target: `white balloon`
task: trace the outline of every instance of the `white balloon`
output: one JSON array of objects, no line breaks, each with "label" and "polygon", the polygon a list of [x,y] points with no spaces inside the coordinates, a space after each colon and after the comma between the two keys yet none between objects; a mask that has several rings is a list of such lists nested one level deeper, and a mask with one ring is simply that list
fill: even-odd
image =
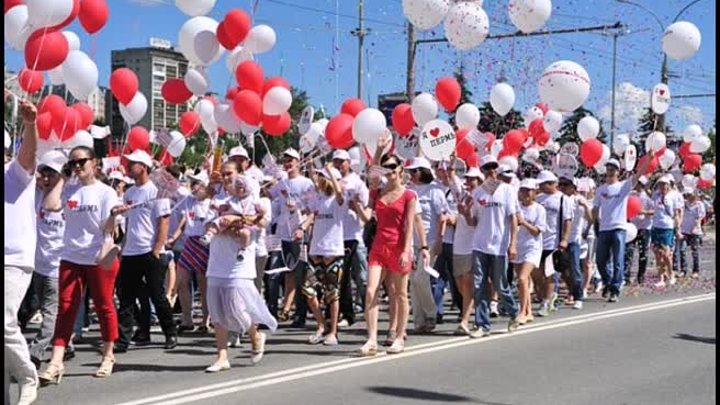
[{"label": "white balloon", "polygon": [[552,134],[556,132],[561,128],[563,119],[562,115],[560,112],[553,110],[548,110],[546,114],[544,115],[543,120],[543,125],[546,131]]},{"label": "white balloon", "polygon": [[4,16],[4,29],[5,39],[12,49],[19,50],[23,50],[26,42],[31,32],[28,22],[28,7],[23,4],[11,8]]},{"label": "white balloon", "polygon": [[602,145],[603,149],[603,152],[600,160],[598,164],[602,164],[604,166],[610,158],[611,154],[610,148],[606,145],[604,144]]},{"label": "white balloon", "polygon": [[178,44],[180,50],[187,59],[194,65],[207,66],[218,60],[224,51],[224,48],[220,46],[215,35],[217,30],[218,22],[208,17],[199,16],[190,19],[184,23],[179,32],[179,37]]},{"label": "white balloon", "polygon": [[261,127],[249,125],[242,121],[240,121],[240,126],[242,134],[246,136],[250,136],[256,133],[260,128]]},{"label": "white balloon", "polygon": [[666,146],[666,136],[661,132],[656,131],[647,136],[645,147],[646,151],[651,152],[657,152]]},{"label": "white balloon", "polygon": [[524,152],[522,158],[524,161],[529,162],[535,162],[539,159],[540,155],[540,151],[536,148],[526,148]]},{"label": "white balloon", "polygon": [[552,10],[552,5],[550,0],[510,0],[508,10],[511,21],[519,30],[525,33],[534,32],[543,26],[549,18]]},{"label": "white balloon", "polygon": [[62,65],[48,71],[47,72],[50,79],[52,85],[60,85],[64,84],[64,77],[62,71]]},{"label": "white balloon", "polygon": [[25,3],[27,6],[29,24],[35,27],[51,27],[62,23],[70,16],[73,10],[74,4],[74,0],[54,0],[50,1],[44,0],[26,0]]},{"label": "white balloon", "polygon": [[235,74],[237,66],[241,63],[248,60],[252,61],[254,58],[252,53],[242,46],[238,46],[228,54],[226,60],[226,65],[231,74]]},{"label": "white balloon", "polygon": [[476,128],[479,123],[480,117],[480,113],[478,108],[474,104],[470,103],[464,103],[457,108],[456,115],[456,124],[459,129],[471,129]]},{"label": "white balloon", "polygon": [[450,9],[444,22],[445,36],[450,44],[460,50],[469,50],[474,48],[481,44],[486,38],[489,32],[489,20],[487,14],[478,3],[466,2],[455,3]]},{"label": "white balloon", "polygon": [[252,28],[244,41],[244,45],[250,53],[261,54],[270,51],[274,46],[276,42],[276,33],[270,26],[262,24]]},{"label": "white balloon", "polygon": [[71,31],[62,31],[63,36],[64,35],[68,42],[70,51],[79,50],[80,48],[80,43],[81,45],[80,39],[77,34]]},{"label": "white balloon", "polygon": [[281,86],[277,86],[270,89],[265,95],[263,99],[263,113],[266,115],[279,115],[286,111],[290,108],[292,101],[292,96],[289,90]]},{"label": "white balloon", "polygon": [[428,93],[421,93],[412,101],[411,109],[413,117],[417,125],[421,127],[431,120],[436,118],[438,114],[438,106],[434,97]]},{"label": "white balloon", "polygon": [[681,182],[684,188],[689,189],[695,189],[697,185],[698,179],[698,178],[690,174],[685,174],[687,175],[684,175]]},{"label": "white balloon", "polygon": [[183,152],[186,146],[186,139],[180,132],[176,131],[171,131],[170,135],[172,136],[172,142],[168,145],[166,150],[169,154],[175,158],[179,157]]},{"label": "white balloon", "polygon": [[233,108],[231,104],[227,103],[219,103],[214,109],[214,119],[218,126],[222,128],[225,132],[230,133],[237,133],[241,132],[241,122],[235,113]]},{"label": "white balloon", "polygon": [[184,13],[189,16],[194,17],[204,15],[211,11],[215,4],[216,0],[175,0],[175,5]]},{"label": "white balloon", "polygon": [[493,86],[490,95],[490,102],[493,110],[501,116],[505,116],[513,107],[515,100],[515,96],[514,89],[506,83],[498,83]]},{"label": "white balloon", "polygon": [[524,124],[525,128],[529,128],[530,123],[535,120],[538,119],[542,119],[543,117],[543,113],[542,111],[539,107],[535,106],[531,106],[526,112],[523,118],[524,118]]},{"label": "white balloon", "polygon": [[428,30],[439,25],[448,13],[450,9],[450,0],[402,0],[403,13],[410,22],[417,28],[421,30]]},{"label": "white balloon", "polygon": [[699,125],[693,124],[686,127],[683,133],[684,142],[690,143],[703,135],[703,130]]},{"label": "white balloon", "polygon": [[547,104],[549,108],[563,112],[568,112],[573,111],[583,105],[587,98],[590,92],[591,82],[587,73],[582,66],[572,61],[562,60],[553,63],[545,69],[539,81],[539,92],[541,101]]},{"label": "white balloon", "polygon": [[596,164],[593,168],[597,173],[602,175],[606,173],[606,167],[604,162]]},{"label": "white balloon", "polygon": [[188,69],[185,75],[184,80],[185,84],[190,91],[195,95],[200,96],[204,95],[207,91],[209,87],[210,83],[210,79],[207,70],[203,67],[199,66],[197,67]]},{"label": "white balloon", "polygon": [[671,59],[681,60],[690,58],[698,51],[701,43],[701,33],[695,25],[686,21],[680,21],[674,23],[667,27],[662,39],[662,49]]},{"label": "white balloon", "polygon": [[711,142],[708,136],[700,136],[692,141],[690,148],[691,153],[703,153],[708,150],[711,146]]},{"label": "white balloon", "polygon": [[709,181],[715,178],[716,174],[716,166],[710,163],[707,163],[702,166],[700,170],[700,178],[705,181]]},{"label": "white balloon", "polygon": [[208,120],[212,118],[214,114],[215,107],[212,101],[205,98],[199,100],[195,106],[194,111],[200,116],[201,120]]},{"label": "white balloon", "polygon": [[519,164],[518,159],[513,156],[505,156],[498,161],[499,164],[503,164],[509,166],[510,168],[513,172],[517,171]]},{"label": "white balloon", "polygon": [[356,146],[349,149],[348,154],[350,155],[351,165],[352,169],[357,173],[362,173],[364,169],[365,165],[365,160],[361,152],[360,153],[360,148]]},{"label": "white balloon", "polygon": [[384,134],[387,129],[387,123],[384,114],[379,110],[372,108],[366,108],[356,116],[352,126],[352,130],[353,138],[359,143],[364,144],[377,143],[377,140]]},{"label": "white balloon", "polygon": [[660,156],[659,161],[660,167],[664,170],[668,170],[675,161],[676,157],[676,156],[675,152],[669,149],[666,149],[662,156]]},{"label": "white balloon", "polygon": [[92,92],[96,89],[99,75],[98,69],[94,61],[82,51],[70,51],[65,61],[62,65],[62,74],[65,84],[70,92],[76,99],[85,101]]},{"label": "white balloon", "polygon": [[588,139],[592,139],[597,138],[600,129],[600,125],[596,118],[589,116],[585,116],[578,122],[577,129],[577,133],[580,138],[583,142]]},{"label": "white balloon", "polygon": [[121,102],[119,106],[120,112],[123,118],[129,125],[133,125],[140,121],[144,116],[147,111],[148,105],[146,97],[144,96],[142,92],[138,91],[129,104],[125,105],[124,106]]},{"label": "white balloon", "polygon": [[496,157],[497,157],[500,152],[503,148],[503,145],[501,141],[497,140],[492,144],[492,145],[490,149],[490,154]]},{"label": "white balloon", "polygon": [[631,144],[630,141],[629,136],[625,134],[620,135],[616,136],[613,142],[613,149],[616,155],[622,156],[627,148]]},{"label": "white balloon", "polygon": [[629,243],[633,241],[637,236],[638,232],[636,225],[631,222],[627,222],[625,226],[626,232],[625,243]]}]

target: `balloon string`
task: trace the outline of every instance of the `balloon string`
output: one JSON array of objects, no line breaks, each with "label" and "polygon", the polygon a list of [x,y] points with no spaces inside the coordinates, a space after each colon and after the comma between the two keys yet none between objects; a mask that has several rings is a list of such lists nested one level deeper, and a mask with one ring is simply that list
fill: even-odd
[{"label": "balloon string", "polygon": [[94,60],[96,58],[94,58],[97,48],[97,36],[98,35],[94,34],[92,35],[91,36],[91,45],[89,53],[89,57]]}]

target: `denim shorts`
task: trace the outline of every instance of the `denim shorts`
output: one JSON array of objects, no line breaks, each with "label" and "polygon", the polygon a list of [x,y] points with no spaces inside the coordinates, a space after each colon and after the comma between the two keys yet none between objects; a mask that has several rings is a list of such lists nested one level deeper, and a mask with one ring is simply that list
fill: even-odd
[{"label": "denim shorts", "polygon": [[668,247],[672,248],[674,245],[674,240],[675,234],[674,229],[652,228],[651,233],[652,244],[655,246]]}]

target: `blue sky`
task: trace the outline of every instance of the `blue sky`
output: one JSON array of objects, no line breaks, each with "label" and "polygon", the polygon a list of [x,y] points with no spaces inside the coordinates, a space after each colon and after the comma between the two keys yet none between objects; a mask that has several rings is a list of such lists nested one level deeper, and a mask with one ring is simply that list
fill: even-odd
[{"label": "blue sky", "polygon": [[[250,11],[255,4],[254,22],[268,24],[276,30],[278,41],[274,50],[257,58],[268,76],[282,74],[295,86],[306,90],[315,106],[323,105],[330,116],[335,114],[343,100],[356,95],[357,41],[349,32],[357,26],[357,0],[219,0],[209,16],[220,21],[229,9],[238,7]],[[544,68],[555,60],[570,59],[584,66],[592,79],[592,89],[586,107],[599,113],[608,112],[612,65],[612,39],[599,33],[576,33],[543,37],[489,40],[470,52],[458,52],[446,44],[420,45],[417,56],[417,90],[432,91],[436,80],[451,73],[462,63],[476,103],[487,100],[492,86],[502,74],[515,89],[517,96],[515,108],[523,111],[538,100],[537,81]],[[613,1],[554,0],[552,16],[545,27],[552,29],[601,25],[621,21],[629,26],[630,34],[618,39],[617,84],[625,83],[618,94],[617,118],[620,131],[633,129],[636,115],[650,101],[646,93],[658,82],[662,56],[660,27],[646,12],[638,8]],[[83,50],[95,59],[100,71],[100,85],[108,85],[111,50],[147,45],[150,36],[169,39],[176,44],[179,29],[187,17],[168,0],[107,0],[110,7],[110,20],[105,28],[93,36],[86,35],[77,21],[67,28],[80,36]],[[405,88],[406,50],[405,21],[400,0],[365,0],[366,27],[372,30],[366,41],[366,71],[364,100],[375,106],[378,94],[401,91]],[[716,1],[702,0],[683,14],[682,18],[697,25],[703,35],[700,52],[687,61],[670,61],[670,70],[680,78],[671,77],[669,85],[672,95],[714,93],[716,80],[715,23]],[[678,130],[694,122],[707,129],[715,119],[716,98],[674,99],[669,114],[670,123]],[[490,18],[490,34],[516,32],[507,15],[507,1],[486,0],[483,6]],[[658,1],[636,0],[651,9],[668,25],[677,12],[690,1]],[[223,94],[232,78],[225,66],[224,58],[211,67],[212,90]],[[22,54],[5,46],[6,66],[12,70],[19,70],[23,64]],[[418,38],[443,38],[442,25],[434,30],[419,33]]]}]

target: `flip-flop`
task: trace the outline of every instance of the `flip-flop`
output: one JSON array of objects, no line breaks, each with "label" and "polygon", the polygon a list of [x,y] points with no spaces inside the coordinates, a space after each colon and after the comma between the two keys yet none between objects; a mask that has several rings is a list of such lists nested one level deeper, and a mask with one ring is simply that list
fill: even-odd
[{"label": "flip-flop", "polygon": [[308,339],[308,343],[312,345],[316,345],[324,342],[326,338],[322,335],[311,335]]}]

